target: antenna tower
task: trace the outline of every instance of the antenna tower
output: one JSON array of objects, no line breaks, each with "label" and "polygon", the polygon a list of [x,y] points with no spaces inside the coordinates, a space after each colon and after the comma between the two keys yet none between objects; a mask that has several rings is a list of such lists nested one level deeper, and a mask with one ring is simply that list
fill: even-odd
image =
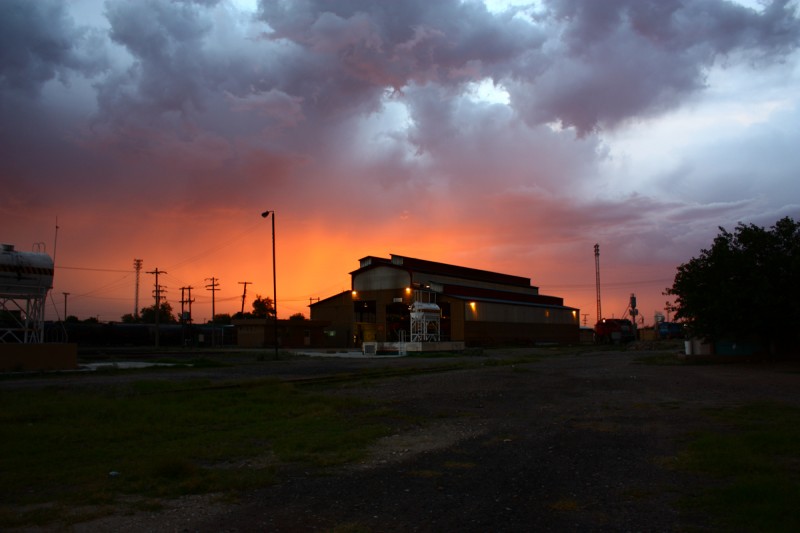
[{"label": "antenna tower", "polygon": [[597,320],[598,322],[602,319],[601,304],[600,279],[599,254],[599,244],[595,244],[594,247],[595,262],[596,276],[596,296],[597,300],[596,304],[597,310]]}]

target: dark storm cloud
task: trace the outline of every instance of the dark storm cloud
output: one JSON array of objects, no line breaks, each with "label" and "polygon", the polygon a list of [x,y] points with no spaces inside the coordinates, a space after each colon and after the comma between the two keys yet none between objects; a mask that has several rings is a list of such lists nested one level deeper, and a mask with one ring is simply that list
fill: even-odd
[{"label": "dark storm cloud", "polygon": [[253,86],[258,91],[280,90],[303,101],[303,108],[309,124],[318,124],[317,118],[322,119],[338,134],[338,129],[331,119],[340,120],[357,115],[366,115],[380,110],[387,90],[403,98],[410,86],[431,84],[452,89],[456,95],[459,85],[489,76],[497,65],[542,42],[542,33],[523,22],[491,15],[481,3],[448,0],[439,2],[373,2],[363,1],[327,2],[263,2],[258,16],[269,26],[265,34],[275,45],[270,51],[277,56],[274,70]]},{"label": "dark storm cloud", "polygon": [[715,63],[735,54],[747,55],[753,61],[770,62],[797,48],[800,41],[800,25],[795,10],[784,0],[774,1],[761,13],[730,2],[714,0],[644,2],[640,0],[615,0],[604,2],[572,0],[549,0],[547,13],[539,19],[550,28],[554,39],[547,70],[527,77],[523,71],[510,87],[514,104],[531,123],[555,122],[574,127],[582,134],[604,127],[612,127],[628,119],[641,115],[651,115],[671,108],[705,86],[705,74]]},{"label": "dark storm cloud", "polygon": [[55,78],[66,83],[73,72],[86,76],[91,76],[103,70],[108,66],[106,58],[102,55],[101,36],[97,31],[78,26],[68,14],[67,6],[59,0],[30,1],[26,0],[6,0],[0,3],[0,91],[20,91],[30,96],[36,96],[44,83]]},{"label": "dark storm cloud", "polygon": [[[132,61],[95,82],[101,119],[123,124],[175,114],[185,121],[197,121],[217,101],[231,95],[240,98],[277,91],[301,102],[306,118],[368,113],[378,110],[387,89],[402,93],[414,85],[437,85],[458,92],[464,84],[489,77],[509,90],[515,110],[532,125],[557,122],[585,133],[639,116],[667,110],[704,86],[706,72],[715,62],[735,54],[748,54],[751,60],[771,60],[797,48],[800,29],[795,12],[785,0],[774,1],[760,13],[722,0],[670,1],[615,0],[604,2],[549,0],[543,12],[521,7],[494,14],[479,2],[413,0],[401,2],[347,1],[263,1],[258,13],[265,42],[241,35],[234,28],[232,11],[216,1],[107,1],[104,11],[111,28],[106,37],[127,51]],[[74,72],[92,78],[108,65],[98,31],[75,25],[62,1],[7,1],[0,4],[0,81],[4,87],[34,91],[46,81]]]},{"label": "dark storm cloud", "polygon": [[235,51],[216,48],[210,40],[214,22],[208,6],[194,2],[166,2],[154,0],[112,2],[106,3],[106,15],[111,27],[109,37],[116,43],[124,47],[134,60],[127,70],[105,80],[98,85],[98,99],[105,119],[135,120],[142,115],[155,117],[174,112],[185,118],[205,112],[210,95],[221,95],[224,90],[238,92],[240,83],[249,81],[237,70],[240,60]]},{"label": "dark storm cloud", "polygon": [[377,98],[384,87],[400,90],[412,84],[434,84],[453,87],[488,76],[510,89],[513,104],[533,125],[555,121],[575,128],[583,134],[602,126],[613,126],[631,117],[665,111],[705,86],[705,74],[715,61],[735,53],[749,54],[752,59],[769,60],[797,48],[800,29],[794,10],[783,0],[772,3],[762,13],[720,0],[698,0],[694,2],[625,0],[590,2],[575,0],[550,0],[546,11],[526,17],[524,8],[493,15],[480,3],[456,1],[375,2],[356,0],[347,2],[262,2],[260,16],[272,29],[271,38],[291,41],[310,55],[326,58],[325,64],[335,68],[321,70],[315,78],[324,81],[325,92],[339,105],[338,93],[345,91],[353,103],[363,98]]},{"label": "dark storm cloud", "polygon": [[[33,89],[65,72],[79,72],[95,81],[98,121],[119,128],[162,127],[161,121],[170,122],[180,135],[191,135],[192,128],[202,128],[230,138],[243,118],[239,105],[230,119],[220,116],[236,103],[281,95],[297,105],[291,127],[280,118],[284,143],[307,142],[310,136],[339,135],[339,121],[380,111],[387,92],[392,90],[405,102],[418,109],[432,106],[413,97],[428,98],[413,87],[439,87],[441,102],[461,93],[467,83],[489,78],[509,91],[513,110],[532,126],[551,122],[574,127],[581,134],[670,109],[704,87],[706,71],[722,58],[747,53],[752,61],[777,59],[797,46],[799,28],[796,15],[785,1],[776,1],[760,12],[719,0],[697,0],[693,2],[624,0],[601,2],[550,0],[542,12],[521,7],[493,14],[480,2],[442,1],[375,2],[367,0],[262,2],[257,14],[261,35],[246,35],[237,24],[235,11],[221,2],[126,0],[105,3],[105,15],[110,25],[105,48],[97,39],[98,31],[76,26],[60,2],[3,2],[2,82],[8,87]],[[128,62],[97,78],[112,42],[128,53]],[[417,139],[432,138],[418,130]]]},{"label": "dark storm cloud", "polygon": [[490,14],[482,3],[451,0],[432,2],[421,0],[401,2],[374,2],[366,0],[341,2],[262,2],[260,14],[273,30],[272,38],[287,39],[316,53],[326,55],[335,62],[344,74],[370,84],[399,90],[410,82],[453,84],[485,75],[492,66],[542,44],[544,36],[537,29],[508,15],[497,16]]},{"label": "dark storm cloud", "polygon": [[[751,62],[779,60],[797,47],[799,26],[796,14],[786,1],[776,1],[759,12],[722,0],[669,1],[615,0],[606,2],[550,0],[541,8],[511,8],[501,13],[489,12],[483,3],[461,0],[385,2],[350,0],[263,1],[250,20],[226,1],[107,0],[103,12],[109,27],[90,29],[76,24],[61,1],[8,1],[0,3],[3,46],[0,59],[0,90],[36,92],[49,80],[81,76],[95,106],[83,112],[93,122],[48,129],[46,125],[61,118],[47,109],[2,107],[2,138],[18,136],[7,124],[33,123],[50,144],[81,138],[81,146],[138,158],[142,167],[161,165],[171,152],[188,159],[174,180],[190,180],[192,175],[215,172],[231,180],[252,170],[255,154],[266,154],[258,161],[283,161],[276,172],[285,173],[314,160],[324,169],[336,157],[345,176],[349,153],[359,148],[348,144],[355,122],[382,112],[390,100],[404,105],[410,122],[386,133],[397,141],[382,161],[371,160],[369,166],[385,169],[395,184],[404,175],[457,176],[478,181],[477,169],[497,174],[498,186],[513,189],[526,179],[566,188],[587,175],[591,164],[604,156],[589,133],[671,109],[703,88],[707,71],[722,60],[737,61],[743,54]],[[510,93],[510,105],[492,108],[464,97],[471,84],[487,78]],[[589,140],[580,145],[566,143],[574,137],[544,126],[556,123],[572,128]],[[512,171],[513,162],[525,160],[525,144],[537,162],[527,171]],[[571,151],[578,162],[567,167],[568,179],[557,172]],[[208,157],[209,145],[221,156],[215,167]],[[32,130],[23,136],[34,148],[38,139]],[[208,162],[195,170],[191,161]]]}]

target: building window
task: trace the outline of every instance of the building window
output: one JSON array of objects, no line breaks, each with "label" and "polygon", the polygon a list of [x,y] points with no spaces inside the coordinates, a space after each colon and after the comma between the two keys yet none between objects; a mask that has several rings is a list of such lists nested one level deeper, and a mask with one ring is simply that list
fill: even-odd
[{"label": "building window", "polygon": [[408,340],[410,333],[410,315],[408,305],[401,302],[395,302],[386,306],[386,322],[387,340],[392,341],[397,341]]},{"label": "building window", "polygon": [[376,312],[376,304],[375,300],[359,300],[353,302],[354,318],[354,322],[372,323],[376,323],[377,319]]}]

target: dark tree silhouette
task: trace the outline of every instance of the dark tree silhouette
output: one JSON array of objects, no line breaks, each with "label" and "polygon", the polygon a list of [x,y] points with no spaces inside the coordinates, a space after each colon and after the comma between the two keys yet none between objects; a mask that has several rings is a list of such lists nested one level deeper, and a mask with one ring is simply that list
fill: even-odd
[{"label": "dark tree silhouette", "polygon": [[754,225],[739,224],[733,233],[721,228],[710,249],[701,251],[700,255],[679,266],[672,286],[665,293],[675,297],[676,319],[684,321],[694,335],[710,340],[724,340],[758,342],[777,350],[786,351],[800,340],[796,323],[800,315],[800,223],[786,216],[768,230]]},{"label": "dark tree silhouette", "polygon": [[[170,323],[176,323],[177,321],[172,312],[172,305],[165,301],[161,303],[159,310],[159,322],[163,324]],[[140,319],[142,323],[150,324],[155,323],[155,305],[142,308],[140,312]]]},{"label": "dark tree silhouette", "polygon": [[252,315],[257,318],[265,318],[269,316],[273,316],[275,313],[273,302],[271,298],[267,297],[263,297],[257,294],[255,299],[252,304],[253,310]]}]

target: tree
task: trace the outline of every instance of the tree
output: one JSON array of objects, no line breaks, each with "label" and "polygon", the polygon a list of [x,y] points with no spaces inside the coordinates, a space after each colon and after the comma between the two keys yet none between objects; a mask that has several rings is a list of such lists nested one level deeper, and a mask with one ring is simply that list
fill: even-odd
[{"label": "tree", "polygon": [[289,320],[296,321],[302,321],[306,320],[305,316],[303,315],[304,314],[299,312],[294,314],[289,317]]},{"label": "tree", "polygon": [[121,322],[126,324],[135,323],[141,322],[140,318],[137,317],[130,313],[128,313],[121,316]]},{"label": "tree", "polygon": [[721,228],[710,249],[701,251],[700,255],[679,267],[672,286],[665,294],[675,296],[676,319],[684,321],[694,335],[710,340],[754,341],[782,349],[799,340],[798,330],[794,325],[800,316],[800,223],[786,216],[768,230],[754,225],[739,224],[733,234]]},{"label": "tree", "polygon": [[230,325],[232,318],[230,314],[225,313],[221,314],[216,314],[213,319],[212,323],[217,324]]},{"label": "tree", "polygon": [[[176,323],[177,321],[172,312],[172,305],[165,301],[161,303],[159,310],[159,322],[164,324],[169,323]],[[155,304],[152,306],[142,308],[140,314],[141,322],[149,324],[155,323],[155,317],[156,309]]]},{"label": "tree", "polygon": [[268,297],[263,297],[257,294],[255,299],[252,304],[253,310],[252,315],[257,318],[266,318],[271,315],[275,315],[275,311],[272,299]]}]

